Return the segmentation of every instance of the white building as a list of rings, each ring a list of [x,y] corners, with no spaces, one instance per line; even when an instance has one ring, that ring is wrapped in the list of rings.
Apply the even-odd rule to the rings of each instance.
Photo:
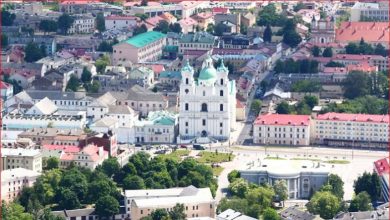
[[[115,29],[119,29],[130,28],[135,27],[137,24],[137,17],[133,16],[119,16],[113,15],[111,16],[107,16],[105,19],[105,26],[107,30]]]
[[[3,130],[25,130],[35,128],[45,128],[49,127],[67,129],[83,129],[86,123],[85,115],[42,115],[38,116],[21,114],[8,114],[3,117]]]
[[[312,141],[315,143],[333,146],[361,147],[370,148],[376,148],[387,149],[389,140],[389,115],[379,115],[355,114],[335,113],[331,112],[317,116],[313,121],[312,130]]]
[[[11,148],[3,148],[2,151],[2,169],[5,170],[18,168],[22,168],[38,172],[42,172],[42,155],[40,151],[35,149]]]
[[[204,61],[198,78],[195,82],[194,75],[194,70],[188,63],[181,69],[182,77],[180,88],[179,140],[182,144],[195,141],[204,143],[216,140],[225,141],[229,140],[231,131],[235,127],[236,113],[236,89],[234,80],[228,80],[228,70],[223,63],[215,70],[212,59],[209,55]]]
[[[253,127],[253,142],[257,144],[270,145],[310,145],[310,115],[291,115],[269,114],[266,115],[260,115],[255,121]]]
[[[71,27],[70,28],[69,27],[68,34],[76,34],[93,33],[95,30],[95,19],[93,16],[83,15],[81,16],[76,16],[74,17],[74,21]]]
[[[148,215],[157,208],[170,209],[174,207],[178,203],[183,204],[185,208],[184,212],[188,218],[193,217],[209,217],[213,218],[215,215],[215,201],[212,196],[211,192],[209,188],[197,188],[193,186],[189,186],[184,188],[157,189],[137,190],[125,190],[125,203],[126,213],[130,213],[131,219],[140,219],[143,217]]]
[[[33,105],[26,113],[28,115],[50,115],[54,113],[58,110],[58,108],[51,100],[46,97]]]
[[[354,6],[351,9],[351,14],[350,21],[354,22],[367,20],[380,21],[389,21],[389,2],[387,1],[381,1],[377,3],[361,2],[356,2]]]
[[[12,202],[15,198],[19,196],[24,187],[32,187],[36,180],[41,174],[35,171],[30,170],[22,168],[14,168],[16,169],[5,170],[1,172],[1,191],[2,189],[1,200],[2,200],[6,202]]]

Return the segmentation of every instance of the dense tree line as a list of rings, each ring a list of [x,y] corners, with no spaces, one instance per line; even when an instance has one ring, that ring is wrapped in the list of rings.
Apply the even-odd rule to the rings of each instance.
[[[3,26],[12,26],[14,21],[16,17],[17,16],[13,13],[10,13],[9,11],[4,8],[2,8],[1,13],[1,19],[2,23],[0,24]]]
[[[179,23],[170,24],[166,21],[165,20],[161,20],[153,30],[156,31],[158,31],[166,34],[166,33],[170,32],[181,33],[182,29]]]
[[[360,39],[362,40],[357,44],[357,43],[350,42],[346,47],[345,45],[345,50],[347,54],[356,54],[375,55],[388,56],[388,51],[383,45],[379,43],[375,45],[375,47],[372,46],[372,45],[365,42],[364,39]]]
[[[307,93],[316,92],[320,92],[321,90],[321,86],[319,82],[318,81],[310,80],[301,80],[292,84],[291,89],[292,92],[302,92]]]
[[[288,59],[284,61],[279,60],[276,62],[275,67],[274,69],[275,73],[319,73],[318,66],[319,65],[318,61],[305,59],[303,60],[299,60],[295,61],[292,59]]]
[[[268,4],[267,6],[263,7],[264,8],[260,11],[259,12],[257,19],[257,24],[260,26],[266,26],[268,25],[273,26],[277,26],[281,27],[285,25],[285,24],[288,19],[286,16],[278,14],[276,11],[276,7],[275,4]]]
[[[379,98],[372,96],[363,96],[365,97],[361,97],[351,100],[346,100],[341,103],[342,104],[331,103],[326,106],[321,112],[322,113],[330,112],[349,113],[373,114],[387,114],[388,110],[388,101],[384,99]]]
[[[277,105],[276,110],[277,114],[293,114],[306,115],[310,115],[312,110],[314,106],[318,105],[318,99],[316,96],[306,95],[302,101],[300,101],[295,105],[290,105],[285,101],[283,101]]]
[[[172,209],[173,210],[168,211],[165,209],[160,209],[160,208],[155,210],[148,216],[141,218],[141,220],[185,220],[186,218],[185,209],[183,204],[179,204],[178,202]]]
[[[344,95],[347,99],[352,99],[368,95],[372,95],[381,98],[387,98],[389,86],[388,83],[387,73],[383,72],[378,72],[368,73],[360,71],[351,71],[347,76],[343,83]]]

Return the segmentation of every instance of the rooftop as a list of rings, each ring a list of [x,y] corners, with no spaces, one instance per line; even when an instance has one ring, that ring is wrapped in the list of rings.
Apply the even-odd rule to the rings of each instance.
[[[41,174],[35,171],[23,168],[14,168],[16,169],[11,169],[3,170],[1,173],[1,181],[4,182],[9,181],[13,179],[19,178],[30,177],[37,177]]]
[[[21,156],[32,157],[36,156],[40,154],[40,151],[36,149],[32,149],[14,148],[3,148],[2,151],[2,156],[6,156],[4,157],[11,156]]]
[[[154,31],[149,31],[151,32],[147,32],[140,34],[125,41],[126,43],[138,48],[140,48],[148,45],[163,38],[165,38],[166,35],[162,33]]]
[[[181,39],[179,39],[179,43],[205,43],[214,44],[216,37],[206,32],[197,32],[193,33],[183,34]]]
[[[310,123],[310,116],[308,115],[297,115],[277,114],[268,114],[266,115],[261,115],[255,120],[254,124],[257,125],[280,125],[299,126],[308,126]]]
[[[367,42],[371,43],[380,42],[384,42],[389,43],[389,27],[388,22],[342,22],[340,26],[336,31],[336,42],[348,42],[353,41],[357,42],[363,39]]]
[[[389,122],[389,115],[380,115],[360,114],[354,114],[342,113],[328,112],[330,113],[322,114],[318,115],[316,119],[319,120],[332,120],[341,121],[360,122],[369,122],[380,123],[384,123],[388,124]]]

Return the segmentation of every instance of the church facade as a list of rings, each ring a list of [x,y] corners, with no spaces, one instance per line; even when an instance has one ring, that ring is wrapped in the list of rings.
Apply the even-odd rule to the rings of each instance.
[[[236,89],[234,81],[228,79],[229,70],[224,65],[222,60],[220,67],[214,68],[212,57],[208,56],[204,61],[198,78],[194,79],[194,70],[187,61],[186,65],[181,69],[182,79],[180,86],[179,104],[179,130],[178,143],[209,143],[219,141],[229,141],[231,130],[235,127],[236,117]]]
[[[336,36],[335,29],[334,19],[333,17],[331,18],[321,19],[318,21],[313,20],[311,24],[311,29],[312,27],[311,34],[311,38],[310,42],[314,43],[323,44],[331,43],[335,42],[335,34]]]

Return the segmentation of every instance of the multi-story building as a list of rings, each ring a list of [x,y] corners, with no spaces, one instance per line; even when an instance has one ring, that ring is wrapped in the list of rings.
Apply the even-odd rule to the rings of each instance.
[[[374,162],[374,173],[375,171],[378,175],[381,181],[381,185],[382,195],[385,202],[389,202],[389,185],[390,173],[389,158],[384,158]]]
[[[68,129],[46,128],[40,128],[36,127],[29,130],[23,131],[22,133],[18,134],[18,138],[26,138],[30,139],[37,144],[42,146],[47,144],[54,145],[77,146],[81,147],[86,145],[87,141],[87,134],[83,130],[79,129]]]
[[[201,71],[197,80],[194,79],[194,69],[187,62],[181,71],[182,75],[182,81],[180,85],[180,93],[179,98],[180,102],[179,127],[179,141],[183,143],[194,141],[206,143],[216,140],[223,141],[228,141],[232,130],[234,129],[236,120],[236,92],[235,81],[228,79],[229,70],[224,65],[222,61],[220,66],[215,70],[213,60],[209,54],[203,62]]]
[[[260,115],[255,121],[253,127],[253,142],[257,144],[272,145],[274,144],[279,145],[310,145],[310,124],[311,120],[309,115],[290,115],[270,114],[265,115]]]
[[[389,41],[389,33],[388,22],[342,22],[339,27],[336,31],[336,35],[335,40],[339,43],[346,43],[353,42],[358,43],[363,39],[367,43],[372,45],[381,44],[388,49]]]
[[[113,62],[115,65],[122,64],[125,66],[132,63],[135,64],[141,63],[147,61],[155,61],[159,59],[162,55],[162,51],[166,41],[166,35],[156,31],[146,32],[147,33],[140,34],[125,41],[117,44],[113,46]]]
[[[208,217],[215,218],[216,204],[209,188],[197,188],[193,186],[189,186],[184,188],[157,189],[137,190],[125,190],[125,201],[126,213],[130,213],[131,219],[140,219],[151,214],[155,209],[160,208],[169,210],[179,203],[184,205],[185,209],[184,211],[187,218],[198,217]]]
[[[351,9],[351,15],[350,19],[352,22],[363,21],[389,21],[389,2],[387,1],[380,1],[376,3],[362,2],[356,2],[354,6]]]
[[[332,61],[341,63],[347,66],[350,65],[359,65],[365,62],[367,62],[372,66],[377,66],[379,71],[383,71],[388,69],[388,59],[389,58],[378,55],[370,55],[350,54],[337,54],[331,58]]]
[[[372,148],[387,149],[389,141],[389,129],[388,125],[389,121],[389,115],[379,115],[357,114],[334,113],[329,113],[318,115],[313,121],[311,138],[313,143],[334,146],[354,147],[361,148]]]
[[[3,117],[3,130],[24,130],[36,128],[44,128],[51,127],[61,129],[84,129],[86,122],[86,117],[82,115],[43,115],[39,116],[22,114],[8,114]]]
[[[136,26],[138,21],[137,17],[133,16],[121,16],[113,15],[111,16],[107,16],[105,19],[105,26],[107,30],[116,29],[118,29],[131,28]]]
[[[280,160],[267,160],[257,161],[250,162],[251,165],[246,169],[239,171],[242,178],[252,183],[259,184],[267,183],[273,186],[277,180],[285,180],[287,184],[288,194],[288,199],[305,199],[310,198],[311,192],[315,192],[318,190],[327,182],[330,169],[330,165],[318,166],[318,162],[308,161]]]
[[[62,168],[66,168],[72,164],[83,167],[93,170],[99,165],[101,165],[105,159],[108,159],[108,155],[109,155],[107,151],[105,151],[103,147],[98,147],[95,145],[89,145],[83,148],[77,148],[73,151],[64,152],[60,157],[60,167]]]
[[[1,174],[1,188],[2,192],[1,196],[1,200],[7,202],[11,202],[20,195],[24,187],[32,187],[34,184],[36,180],[41,174],[38,172],[32,170],[21,168],[14,168],[16,169],[11,169],[2,171]]]
[[[165,111],[157,111],[155,112],[149,112],[148,117],[144,120],[136,121],[135,124],[134,131],[135,143],[174,143],[176,136],[177,132],[178,118],[177,114],[172,113]]]
[[[93,16],[87,15],[80,15],[78,16],[74,16],[74,21],[68,31],[69,34],[78,34],[93,33],[95,30],[95,19]]]
[[[9,148],[5,148],[3,149],[2,150],[2,170],[5,170],[18,168],[22,168],[38,172],[42,172],[42,155],[40,151],[35,149],[31,149],[15,148],[17,149]]]
[[[210,51],[212,48],[217,46],[218,42],[216,37],[206,32],[194,32],[196,33],[192,33],[184,34],[179,40],[179,53],[182,54],[187,50],[195,50]]]
[[[319,21],[313,20],[311,23],[311,37],[310,42],[317,44],[319,43],[322,44],[333,43],[335,40],[335,26],[333,18],[329,18],[325,19],[320,19]]]

